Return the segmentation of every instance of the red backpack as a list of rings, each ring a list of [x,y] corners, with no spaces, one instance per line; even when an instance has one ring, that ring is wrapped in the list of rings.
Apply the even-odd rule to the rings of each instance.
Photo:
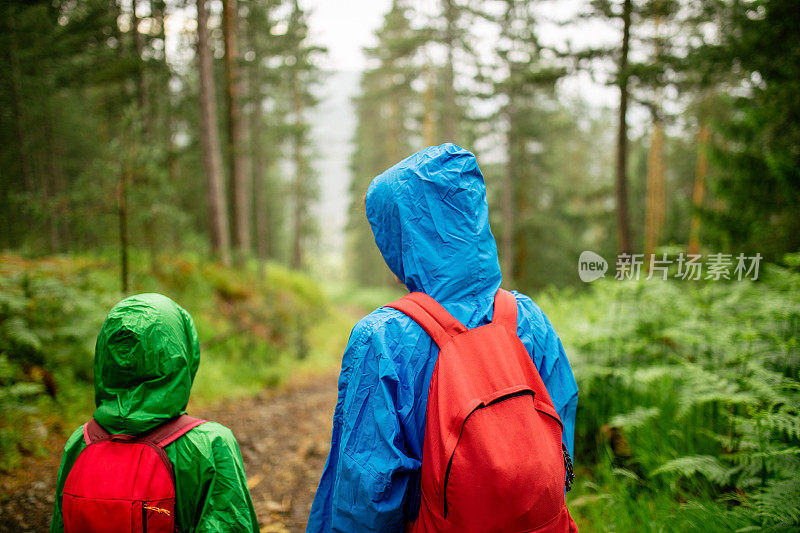
[[[167,422],[140,436],[108,433],[93,419],[82,427],[87,446],[79,455],[66,480],[63,492],[62,513],[65,533],[173,533],[178,531],[175,522],[175,509],[176,493],[173,467],[163,448],[190,430],[207,421],[183,415]]]
[[[408,525],[407,532],[578,532],[565,504],[565,481],[573,479],[571,461],[562,442],[562,424],[531,357],[517,335],[517,305],[515,297],[509,291],[499,290],[495,299],[492,323],[469,330],[432,298],[422,293],[412,293],[388,305],[404,313],[420,325],[439,346],[440,352],[430,381],[421,469],[421,500],[418,518]]]

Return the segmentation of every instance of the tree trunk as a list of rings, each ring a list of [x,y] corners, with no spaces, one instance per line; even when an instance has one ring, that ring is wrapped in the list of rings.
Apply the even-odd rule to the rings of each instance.
[[[267,213],[266,174],[265,173],[266,163],[260,149],[260,143],[261,133],[260,129],[261,117],[261,113],[254,113],[252,134],[254,155],[253,177],[254,183],[254,198],[256,206],[255,219],[256,223],[257,253],[259,259],[262,264],[261,270],[263,271],[263,263],[267,260],[269,253],[269,237],[270,233],[269,220]]]
[[[659,243],[664,222],[666,209],[665,186],[665,173],[663,151],[663,121],[661,117],[662,97],[662,86],[656,86],[653,113],[653,129],[650,150],[648,155],[645,224],[645,261],[649,266],[651,257]],[[654,23],[655,43],[655,58],[662,60],[663,40],[661,33],[661,16],[657,16]]]
[[[129,285],[128,281],[129,277],[128,244],[128,220],[127,197],[127,187],[129,180],[131,171],[130,164],[130,155],[126,153],[122,166],[118,188],[118,213],[120,248],[120,266],[121,288],[123,294],[127,294]]]
[[[507,157],[502,194],[503,234],[501,255],[503,266],[503,276],[505,284],[513,284],[516,275],[514,242],[516,230],[515,203],[515,187],[517,168],[517,164],[514,141],[514,137],[516,126],[515,112],[513,102],[513,95],[508,94],[509,102],[506,109],[506,114],[508,121],[508,130],[506,142],[507,148]]]
[[[389,161],[393,164],[400,161],[401,157],[401,138],[403,129],[403,125],[401,124],[399,104],[393,99],[389,99],[387,103],[388,109],[386,124],[387,130],[386,141],[386,153]]]
[[[435,144],[436,140],[435,113],[435,77],[433,65],[427,65],[425,70],[426,72],[426,85],[423,98],[424,108],[423,122],[422,126],[423,134],[423,144],[426,146],[431,146]]]
[[[265,160],[265,151],[261,144],[263,123],[261,89],[261,83],[257,68],[252,68],[251,73],[250,87],[253,103],[253,111],[251,115],[251,124],[250,135],[254,190],[256,235],[256,250],[259,261],[259,270],[263,278],[265,271],[265,264],[269,251],[269,219],[267,215],[266,176],[265,172],[267,164]]]
[[[629,78],[628,67],[628,61],[632,6],[632,0],[624,0],[622,17],[623,21],[623,33],[622,48],[620,56],[618,74],[618,83],[620,91],[620,98],[617,141],[616,180],[615,184],[617,201],[617,225],[618,247],[619,253],[631,253],[632,248],[630,224],[628,210],[627,185],[627,158],[628,146],[626,117],[628,104],[628,82]]]
[[[72,239],[70,209],[70,203],[68,191],[69,187],[63,164],[64,158],[66,151],[63,138],[59,136],[54,136],[54,153],[57,158],[56,173],[56,187],[59,196],[58,201],[59,233],[59,244],[62,251],[69,251]]]
[[[250,207],[251,197],[250,183],[245,171],[244,131],[240,113],[240,84],[237,37],[238,29],[237,0],[223,0],[223,18],[225,49],[226,92],[228,107],[228,132],[230,173],[233,192],[234,220],[234,240],[237,248],[236,261],[241,264],[251,249],[250,229],[251,211]]]
[[[144,41],[144,36],[139,30],[140,20],[137,10],[137,0],[132,0],[132,9],[133,25],[132,29],[136,53],[137,79],[138,96],[140,109],[140,114],[142,118],[144,134],[144,138],[146,142],[150,140],[152,135],[151,112],[151,108],[148,91],[147,78],[143,53],[145,44]]]
[[[645,259],[649,261],[650,256],[658,245],[665,217],[665,173],[663,155],[663,125],[661,119],[656,117],[654,121],[650,150],[648,156],[646,204],[645,237]]]
[[[446,30],[445,43],[447,50],[447,59],[445,67],[445,114],[443,122],[444,128],[444,142],[456,142],[457,128],[457,110],[455,94],[455,88],[454,61],[456,12],[453,4],[453,0],[444,0],[444,12],[446,23]]]
[[[62,250],[61,228],[62,222],[62,203],[64,195],[64,182],[61,162],[55,140],[55,135],[53,122],[54,112],[51,100],[55,87],[52,92],[48,90],[46,95],[45,120],[43,121],[45,146],[44,147],[44,155],[46,174],[44,181],[45,188],[49,243],[50,253],[56,253]]]
[[[230,250],[227,205],[217,118],[217,109],[212,60],[208,44],[207,14],[204,0],[197,0],[198,26],[197,52],[199,67],[200,117],[201,138],[206,185],[211,243],[212,251],[225,266],[230,265]]]
[[[302,244],[305,209],[305,163],[303,151],[303,120],[304,104],[299,81],[295,78],[293,86],[293,109],[295,124],[295,136],[293,150],[293,156],[295,168],[295,179],[294,188],[295,200],[293,220],[292,268],[299,269],[303,266]]]
[[[513,252],[512,267],[509,273],[509,283],[523,283],[528,282],[530,273],[529,241],[536,236],[530,234],[535,230],[528,224],[530,208],[527,192],[531,188],[530,177],[526,171],[529,163],[523,155],[525,151],[524,141],[518,139],[516,150],[518,159],[512,168],[514,186],[512,190],[513,200],[513,222],[511,239],[513,243]]]
[[[156,112],[155,103],[151,97],[151,85],[154,81],[148,73],[148,64],[152,59],[145,60],[145,48],[147,44],[145,36],[140,30],[142,19],[137,9],[140,3],[136,0],[132,0],[131,5],[133,24],[131,29],[135,52],[137,73],[136,79],[139,108],[137,115],[141,121],[141,138],[132,141],[145,146],[154,146],[160,141],[157,137],[155,116]],[[157,216],[157,206],[151,201],[144,206],[145,214],[142,223],[144,242],[147,252],[149,267],[152,272],[157,272],[157,263],[158,243],[161,236],[156,229],[158,225]],[[153,181],[153,175],[137,161],[132,161],[136,171],[131,174],[131,181],[129,185],[135,189],[145,188],[153,190],[158,186]],[[149,7],[148,24],[155,20],[151,1]]]
[[[30,158],[25,116],[22,98],[23,92],[21,70],[19,62],[17,38],[15,28],[14,16],[12,15],[8,20],[10,27],[10,48],[8,52],[11,68],[10,82],[13,104],[12,108],[18,147],[24,187],[25,192],[31,193],[34,189],[33,180],[33,175]]]
[[[160,113],[156,113],[152,119],[154,123],[160,118],[159,129],[159,135],[166,148],[166,157],[165,163],[170,184],[178,181],[176,149],[173,137],[175,111],[170,93],[169,84],[172,77],[167,55],[165,24],[166,16],[166,2],[162,0],[150,0],[152,17],[157,27],[157,38],[164,42],[163,56],[159,58],[158,81],[159,90],[164,93],[161,97],[162,102],[159,108]],[[174,240],[175,232],[171,232],[173,239],[173,244],[178,244]]]
[[[709,136],[709,131],[707,125],[702,123],[698,135],[698,151],[696,172],[693,190],[693,213],[691,222],[689,246],[688,251],[689,254],[698,254],[700,249],[700,232],[701,222],[700,211],[702,208],[704,198],[705,188],[704,184],[708,166],[707,155],[707,151]]]
[[[507,122],[506,143],[506,164],[504,170],[504,175],[501,200],[503,221],[502,230],[502,240],[500,253],[501,265],[504,283],[510,285],[514,283],[515,275],[515,254],[514,245],[516,229],[515,204],[515,189],[517,169],[517,162],[515,150],[516,126],[515,94],[509,84],[514,74],[513,67],[506,56],[503,61],[508,69],[508,77],[501,89],[507,100],[504,113]],[[507,3],[504,20],[501,26],[501,38],[508,38],[509,22],[512,11],[512,3]]]

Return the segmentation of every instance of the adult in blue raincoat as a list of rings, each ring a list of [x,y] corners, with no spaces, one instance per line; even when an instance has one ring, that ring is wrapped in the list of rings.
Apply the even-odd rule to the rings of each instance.
[[[382,306],[359,321],[352,331],[343,357],[330,451],[312,507],[307,532],[385,532],[400,531],[417,516],[420,494],[420,472],[428,391],[439,348],[418,324],[400,311]],[[388,266],[410,291],[426,292],[469,329],[491,322],[495,294],[502,280],[495,241],[490,229],[484,180],[473,154],[451,143],[423,150],[394,165],[371,181],[366,198],[366,212],[378,246]],[[529,352],[564,425],[563,441],[572,455],[578,389],[560,340],[540,308],[527,296],[514,292],[518,308],[518,335]]]

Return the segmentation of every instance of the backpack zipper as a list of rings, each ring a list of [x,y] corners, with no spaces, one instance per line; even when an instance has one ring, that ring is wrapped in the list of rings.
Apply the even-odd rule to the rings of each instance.
[[[148,529],[147,522],[147,506],[146,502],[142,502],[142,529],[143,533],[147,533]]]
[[[462,424],[461,433],[463,433],[463,429],[471,415],[480,410],[510,399],[521,396],[528,395],[535,399],[535,392],[529,389],[525,389],[498,397],[485,404],[481,404],[469,413]],[[454,456],[458,446],[457,443],[448,461],[444,478],[443,487],[443,516],[446,520],[448,512],[447,488]],[[459,433],[459,441],[461,435]]]
[[[565,445],[562,442],[562,447],[564,459],[566,473],[565,482],[565,492],[570,492],[572,484],[575,478],[572,461],[570,455],[567,450]]]

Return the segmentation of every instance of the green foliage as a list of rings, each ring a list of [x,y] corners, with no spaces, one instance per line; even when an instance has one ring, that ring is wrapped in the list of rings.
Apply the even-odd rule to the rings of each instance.
[[[661,413],[659,407],[651,407],[637,406],[634,410],[627,413],[615,415],[609,422],[611,426],[627,430],[631,430],[642,426],[646,424],[652,419],[656,417]]]
[[[93,403],[93,352],[96,335],[108,310],[122,297],[117,291],[116,264],[86,257],[27,260],[18,256],[0,255],[0,464],[0,469],[16,466],[24,453],[38,453],[49,431],[70,430],[90,415]],[[134,292],[161,292],[176,300],[193,315],[201,339],[201,364],[191,396],[194,403],[251,393],[284,380],[302,363],[310,365],[331,364],[330,351],[320,354],[312,350],[310,340],[318,323],[324,323],[329,310],[327,300],[319,286],[306,276],[275,264],[267,264],[265,277],[254,264],[248,269],[225,268],[190,256],[156,257],[148,274],[146,254],[137,252],[132,255]]]
[[[68,417],[91,406],[91,389],[87,384],[91,377],[91,356],[95,337],[105,313],[115,298],[105,293],[87,277],[82,262],[55,258],[35,263],[11,256],[3,256],[0,262],[0,448],[3,452],[0,469],[17,464],[22,453],[32,453],[40,449],[47,435],[46,431],[30,431],[34,427],[42,427],[43,422],[54,410]],[[86,397],[76,402],[60,403],[70,396],[72,386]],[[69,284],[62,282],[67,276],[73,280]]]
[[[672,460],[655,469],[651,475],[657,475],[663,473],[672,473],[686,477],[690,477],[696,474],[700,474],[716,484],[723,485],[729,481],[731,473],[716,457],[706,455],[702,456],[684,456]]]
[[[735,530],[752,527],[780,530],[800,527],[800,360],[798,319],[800,275],[784,269],[769,266],[759,282],[742,282],[694,284],[686,282],[599,282],[588,293],[550,292],[537,299],[566,344],[580,389],[576,431],[576,470],[579,481],[569,499],[578,502],[575,513],[584,524],[615,524],[617,530],[657,530],[668,522],[676,530],[694,529],[689,524],[709,524],[712,530]],[[611,503],[598,509],[594,499]]]
[[[706,78],[719,85],[719,104],[727,111],[714,121],[715,138],[712,162],[722,170],[712,189],[725,203],[706,215],[716,227],[720,240],[746,250],[757,250],[771,260],[778,261],[784,252],[797,250],[800,244],[800,218],[796,216],[800,203],[800,102],[796,96],[800,88],[800,43],[794,18],[797,6],[793,0],[760,0],[749,2],[734,1],[708,2],[719,27],[719,39],[699,48],[693,60],[702,63]]]

